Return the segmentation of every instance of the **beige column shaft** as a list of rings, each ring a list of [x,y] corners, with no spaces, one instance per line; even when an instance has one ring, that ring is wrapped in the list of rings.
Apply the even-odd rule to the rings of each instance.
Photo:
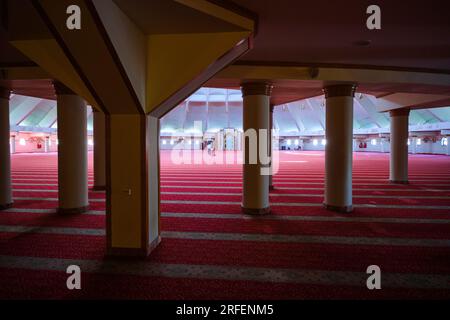
[[[0,88],[0,210],[6,209],[11,207],[13,202],[11,183],[11,167],[10,144],[10,133],[9,110],[9,100],[10,92],[8,89]]]
[[[45,153],[51,152],[50,151],[50,137],[45,137],[44,145],[44,149]]]
[[[58,169],[59,213],[81,213],[87,211],[89,205],[88,198],[88,186],[87,131],[87,110],[85,101],[60,83],[56,83],[55,87],[57,95],[57,110],[58,132]]]
[[[269,127],[270,131],[269,150],[269,155],[270,159],[272,159],[273,147],[273,131],[272,131],[274,128],[273,124],[274,110],[275,105],[270,105],[270,110]],[[273,183],[273,177],[272,172],[269,177],[269,190],[271,191],[275,189]]]
[[[390,112],[391,120],[391,141],[390,146],[391,150],[390,157],[390,179],[391,183],[408,184],[408,147],[407,142],[409,134],[409,109],[400,109],[398,110],[394,110]],[[416,144],[413,139],[411,143]]]
[[[269,174],[262,174],[263,169],[268,169],[271,164],[262,162],[261,154],[268,154],[268,151],[270,135],[269,130],[270,124],[270,96],[272,89],[271,85],[264,83],[246,83],[242,85],[243,101],[243,113],[244,147],[243,184],[243,193],[242,212],[245,214],[267,214],[270,212],[269,195]],[[266,135],[266,142],[263,146],[260,139],[262,138],[261,133]]]
[[[102,112],[94,110],[93,114],[94,138],[94,190],[106,190],[106,137],[105,118],[105,114]]]
[[[341,212],[352,212],[352,177],[353,143],[353,102],[356,86],[354,85],[333,85],[325,88],[324,90],[326,97],[326,140],[327,142],[325,150],[325,207],[329,210]]]
[[[16,141],[15,140],[15,136],[11,136],[10,139],[10,153],[13,154],[15,153],[16,145],[15,146]]]
[[[447,155],[450,156],[450,136],[447,136]]]

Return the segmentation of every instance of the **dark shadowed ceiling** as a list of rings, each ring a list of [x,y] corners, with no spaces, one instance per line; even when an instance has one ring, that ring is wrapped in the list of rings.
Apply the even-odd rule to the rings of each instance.
[[[450,0],[380,0],[376,1],[358,0],[333,1],[325,0],[308,1],[290,0],[235,0],[242,6],[257,13],[259,18],[259,31],[255,41],[255,48],[240,60],[259,62],[313,64],[354,65],[429,69],[445,70],[450,73]],[[372,4],[380,5],[382,12],[382,30],[371,31],[366,28],[366,8]],[[362,40],[370,40],[371,44],[367,47],[356,46],[354,43]]]

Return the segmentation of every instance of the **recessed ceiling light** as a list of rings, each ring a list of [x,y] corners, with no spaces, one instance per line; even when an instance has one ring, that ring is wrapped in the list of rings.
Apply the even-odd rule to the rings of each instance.
[[[366,47],[370,45],[372,41],[370,40],[357,40],[359,41],[355,41],[353,44],[356,46]]]

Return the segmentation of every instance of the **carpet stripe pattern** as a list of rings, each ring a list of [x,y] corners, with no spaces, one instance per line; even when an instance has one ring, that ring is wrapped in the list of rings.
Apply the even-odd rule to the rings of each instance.
[[[161,151],[161,205],[162,243],[145,261],[134,261],[105,259],[105,193],[90,190],[90,211],[84,214],[69,216],[57,216],[57,154],[13,154],[12,166],[14,207],[0,213],[0,298],[81,299],[103,298],[148,299],[424,299],[432,298],[445,299],[450,298],[450,158],[445,156],[419,155],[410,156],[410,185],[393,185],[388,182],[389,159],[387,154],[358,153],[354,155],[354,194],[355,212],[351,214],[336,214],[323,209],[324,155],[320,152],[280,152],[280,169],[274,180],[276,188],[271,194],[272,215],[263,217],[247,217],[240,213],[242,174],[241,165],[176,165],[170,162],[170,153]],[[66,290],[66,267],[71,264],[81,265],[83,272],[83,290],[75,292]],[[382,290],[368,290],[366,286],[368,265],[379,265],[382,271]],[[93,185],[92,158],[90,154],[89,185]]]

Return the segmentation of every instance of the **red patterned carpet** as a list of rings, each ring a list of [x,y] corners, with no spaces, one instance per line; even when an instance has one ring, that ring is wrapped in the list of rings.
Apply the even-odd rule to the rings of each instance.
[[[274,179],[276,190],[271,193],[272,215],[260,218],[246,217],[240,214],[241,188],[241,165],[173,165],[168,152],[162,152],[162,244],[144,261],[116,261],[104,258],[105,195],[101,192],[90,192],[91,208],[87,214],[61,217],[54,213],[57,203],[57,154],[37,155],[14,155],[12,160],[15,208],[0,213],[0,298],[72,299],[76,298],[175,299],[412,299],[450,298],[450,156],[410,155],[410,186],[388,184],[388,154],[359,153],[354,154],[354,194],[355,212],[347,215],[334,214],[323,209],[324,156],[322,152],[281,152],[280,170]],[[83,270],[81,291],[67,291],[65,267],[77,263]],[[368,265],[379,265],[382,271],[382,290],[369,291],[366,287]]]

